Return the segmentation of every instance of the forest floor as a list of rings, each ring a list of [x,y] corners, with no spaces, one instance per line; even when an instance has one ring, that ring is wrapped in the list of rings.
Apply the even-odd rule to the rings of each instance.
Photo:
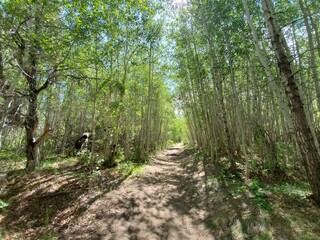
[[[255,183],[240,186],[234,181],[224,177],[222,167],[207,165],[204,170],[202,162],[198,160],[193,152],[177,145],[157,155],[137,173],[124,175],[115,170],[99,171],[99,174],[88,174],[87,170],[76,165],[44,170],[29,174],[9,173],[6,188],[0,197],[8,206],[0,208],[0,239],[112,239],[116,240],[135,239],[155,240],[160,239],[197,239],[201,240],[216,239],[320,239],[320,210],[309,203],[306,198],[300,197],[299,189],[287,186],[288,193],[258,187]]]

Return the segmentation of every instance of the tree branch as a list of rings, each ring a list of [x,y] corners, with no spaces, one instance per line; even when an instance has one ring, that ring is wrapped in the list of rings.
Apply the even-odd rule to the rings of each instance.
[[[51,78],[47,79],[45,83],[38,89],[35,91],[35,93],[37,96],[40,92],[48,87],[50,82],[50,79]]]
[[[51,130],[49,123],[46,123],[45,130],[44,128],[44,132],[34,143],[35,147],[36,146],[42,142],[49,134]]]
[[[53,71],[50,73],[48,78],[44,84],[34,92],[36,93],[34,94],[38,95],[42,90],[46,89],[49,85],[50,84],[54,81],[53,80],[56,70],[57,72],[57,67],[54,67]]]

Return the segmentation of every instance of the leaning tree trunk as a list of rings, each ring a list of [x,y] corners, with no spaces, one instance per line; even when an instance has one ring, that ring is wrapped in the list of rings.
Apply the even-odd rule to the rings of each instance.
[[[316,147],[312,133],[308,124],[302,101],[300,96],[295,78],[295,75],[292,69],[290,57],[290,53],[286,49],[287,44],[282,32],[278,25],[274,11],[272,0],[261,0],[265,20],[271,39],[272,46],[276,56],[281,76],[282,82],[289,104],[294,126],[295,133],[302,157],[303,165],[306,171],[308,180],[310,184],[314,199],[320,204],[320,157]]]

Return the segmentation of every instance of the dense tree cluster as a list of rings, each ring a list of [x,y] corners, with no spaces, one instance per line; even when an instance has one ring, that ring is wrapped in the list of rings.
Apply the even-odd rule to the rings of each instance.
[[[59,0],[7,0],[0,3],[0,146],[10,149],[23,149],[26,145],[27,168],[33,171],[39,164],[39,152],[68,155],[77,142],[82,150],[82,144],[87,143],[87,149],[91,151],[87,160],[93,165],[101,158],[106,166],[114,166],[115,155],[120,153],[124,158],[139,161],[146,160],[151,152],[171,141],[182,141],[184,121],[178,112],[182,109],[189,132],[189,142],[207,156],[205,162],[212,162],[227,158],[232,173],[238,171],[240,165],[245,166],[246,176],[250,176],[250,166],[259,165],[274,176],[288,173],[287,169],[296,167],[304,170],[315,199],[320,202],[320,149],[318,144],[320,99],[319,71],[320,67],[319,2],[314,0],[296,0],[292,1],[272,0],[253,1],[211,0],[168,1],[146,0],[101,1]]]
[[[104,164],[113,166],[115,152],[120,153],[127,159],[142,161],[146,160],[150,152],[166,145],[172,137],[175,119],[170,89],[164,81],[166,74],[161,65],[161,52],[162,20],[155,17],[161,7],[160,3],[149,1],[102,1],[98,0],[88,1],[11,0],[2,2],[0,6],[0,64],[1,113],[0,126],[0,147],[11,149],[24,149],[26,145],[27,169],[32,170],[39,166],[41,156],[53,153],[67,155],[73,151],[77,142],[86,131],[91,134],[87,148],[91,153],[90,161],[94,162],[98,159],[104,159]],[[44,141],[48,133],[51,137]]]
[[[238,164],[246,161],[247,176],[250,165],[257,164],[254,154],[262,159],[263,168],[274,174],[284,173],[287,168],[298,165],[304,168],[315,198],[320,202],[320,188],[318,180],[320,176],[320,163],[319,146],[317,137],[319,130],[319,77],[320,43],[318,27],[319,23],[319,3],[315,1],[300,0],[292,1],[280,1],[275,0],[249,1],[192,0],[180,8],[179,24],[175,29],[174,37],[176,41],[179,90],[191,136],[192,142],[213,161],[227,155],[232,171],[236,171]]]

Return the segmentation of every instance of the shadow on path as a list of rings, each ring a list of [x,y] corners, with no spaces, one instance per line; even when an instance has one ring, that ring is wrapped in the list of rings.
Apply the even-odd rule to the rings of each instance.
[[[64,232],[63,239],[150,239],[154,240],[159,239],[200,239],[198,240],[214,239],[204,225],[205,215],[204,210],[200,210],[200,203],[198,200],[197,180],[180,166],[183,159],[189,155],[181,148],[172,148],[154,158],[152,164],[146,166],[144,177],[128,180],[117,190],[109,193],[94,203],[86,213],[77,220],[77,225],[70,227]]]
[[[236,190],[232,185],[220,178],[221,168],[208,165],[204,168],[201,161],[197,161],[193,153],[180,147],[174,147],[153,158],[152,163],[144,167],[143,176],[127,179],[118,175],[107,174],[101,180],[99,189],[96,182],[91,182],[85,178],[81,169],[71,169],[50,175],[41,172],[26,176],[21,176],[12,186],[10,191],[1,199],[10,199],[11,203],[7,214],[0,220],[1,226],[10,232],[21,232],[20,236],[10,236],[10,239],[42,239],[44,232],[56,232],[60,239],[97,239],[124,240],[128,239],[151,240],[165,240],[188,239],[192,240],[223,239],[272,239],[274,235],[279,239],[295,239],[290,222],[279,213],[274,211],[270,213],[262,211],[252,199],[249,191],[233,195],[229,193]],[[282,224],[273,225],[278,222]]]
[[[74,168],[60,169],[60,171],[49,175],[45,170],[29,174],[21,175],[16,175],[12,174],[7,192],[0,196],[3,199],[11,202],[4,215],[0,220],[2,231],[5,231],[4,239],[41,239],[46,237],[50,231],[58,232],[63,230],[75,219],[80,216],[98,199],[103,196],[108,192],[118,187],[126,178],[119,175],[107,175],[102,179],[103,188],[96,189],[92,188],[91,182],[85,169],[76,167]]]

